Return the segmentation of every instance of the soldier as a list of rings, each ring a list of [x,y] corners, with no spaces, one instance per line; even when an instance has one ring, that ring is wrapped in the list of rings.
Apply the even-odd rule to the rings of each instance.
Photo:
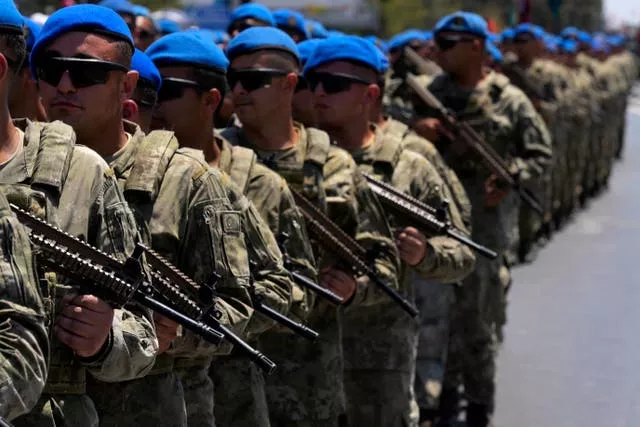
[[[178,139],[202,151],[206,162],[228,174],[254,204],[263,219],[277,237],[283,237],[282,233],[288,235],[285,245],[293,269],[300,271],[308,277],[315,278],[315,267],[310,245],[302,228],[304,224],[300,218],[286,183],[279,175],[258,163],[255,155],[251,150],[241,147],[233,147],[226,141],[215,135],[213,130],[214,116],[225,93],[224,69],[220,69],[216,79],[212,79],[206,88],[211,99],[204,103],[202,97],[192,96],[184,90],[178,97],[161,99],[156,112],[156,121],[175,130]],[[238,354],[215,358],[211,370],[214,388],[225,392],[216,395],[215,406],[215,418],[217,426],[269,426],[269,418],[264,391],[264,380],[258,367]],[[151,59],[157,62],[164,81],[169,82],[197,78],[212,68],[210,58],[223,55],[218,47],[206,38],[194,43],[193,34],[181,33],[162,38],[148,50]],[[292,314],[299,319],[305,317],[308,301],[304,291],[291,283],[294,288]],[[177,49],[189,43],[201,53],[187,62]],[[254,343],[260,335],[255,330],[252,337]]]
[[[304,16],[298,12],[286,9],[278,9],[273,12],[273,17],[275,22],[275,26],[285,32],[297,43],[307,40],[310,37],[305,24]]]
[[[144,52],[158,37],[158,30],[152,18],[147,15],[137,15],[135,21],[135,29],[133,34],[135,47]]]
[[[11,87],[9,102],[10,111],[13,117],[26,118],[36,121],[46,121],[46,115],[38,91],[37,85],[30,72],[28,56],[40,31],[40,26],[28,18],[24,18],[25,23],[27,55],[23,64],[19,72],[19,77],[14,82]]]
[[[51,313],[47,313],[37,278],[28,235],[14,216],[4,195],[0,194],[0,230],[2,230],[1,261],[3,274],[0,289],[0,322],[4,327],[0,330],[0,358],[3,362],[0,368],[0,418],[11,420],[31,410],[38,400],[45,386],[49,356],[49,339],[47,331]],[[0,23],[4,21],[0,16]]]
[[[381,103],[382,91],[378,85],[387,70],[388,62],[376,46],[354,35],[326,39],[314,51],[305,66],[304,75],[313,94],[319,125],[343,148],[350,152],[361,170],[432,206],[441,206],[445,198],[445,185],[434,167],[420,155],[404,149],[400,139],[379,129],[369,121],[371,110]],[[414,409],[413,388],[418,326],[416,322],[389,300],[375,305],[345,311],[345,325],[343,331],[343,343],[345,350],[345,384],[349,422],[355,425],[398,427],[415,423],[410,417]],[[473,270],[474,256],[470,249],[444,236],[427,236],[397,216],[390,221],[396,230],[396,242],[403,264],[401,275],[401,290],[403,294],[421,297],[444,305],[447,313],[453,294],[451,283],[461,280]],[[428,344],[445,351],[448,332],[445,315],[445,326],[424,330]],[[453,203],[449,215],[456,227],[465,228],[459,213]],[[444,331],[444,345],[436,338]],[[421,313],[426,318],[434,313]],[[384,335],[376,330],[384,327]]]
[[[37,124],[25,119],[3,123],[2,153],[12,153],[4,160],[0,175],[3,191],[9,200],[54,224],[63,230],[124,261],[132,251],[138,238],[133,217],[107,164],[95,153],[85,147],[75,145],[76,137],[71,127],[59,122]],[[73,288],[56,280],[54,276],[45,272],[47,280],[41,283],[48,315],[55,320],[50,323],[51,357],[46,385],[42,395],[32,411],[14,420],[15,426],[49,426],[67,423],[75,425],[98,426],[98,418],[94,405],[86,391],[88,377],[111,382],[123,381],[143,376],[152,366],[159,346],[149,313],[134,305],[116,310],[95,295],[81,295]],[[2,55],[5,65],[1,89],[5,117],[9,117],[8,108],[9,86],[25,56],[25,47],[22,29],[23,21],[13,3],[9,1],[2,4]],[[56,71],[48,67],[36,66],[32,56],[29,62],[33,74],[37,68],[40,75]],[[57,98],[58,108],[71,109],[71,100]],[[103,69],[82,70],[85,79],[97,78],[95,74]],[[41,35],[44,40],[53,34],[50,26]],[[69,16],[71,25],[78,17],[74,12]],[[95,94],[102,101],[107,101],[105,94]],[[80,108],[81,101],[76,99],[73,108]],[[42,46],[36,41],[32,54]]]
[[[486,52],[487,24],[481,16],[465,12],[457,12],[442,19],[436,27],[435,36],[440,64],[446,72],[434,78],[427,88],[462,120],[468,120],[486,141],[503,157],[508,156],[512,173],[518,174],[520,181],[525,184],[542,173],[549,162],[551,153],[548,131],[530,101],[504,77],[483,68]],[[505,311],[504,295],[508,274],[502,255],[496,260],[477,258],[475,272],[466,279],[459,295],[451,347],[458,347],[457,351],[450,355],[447,380],[454,379],[458,373],[462,374],[468,403],[467,423],[470,427],[487,426],[494,408],[495,378],[496,325],[504,321]],[[510,193],[498,184],[496,178],[471,154],[454,155],[446,143],[442,142],[441,149],[461,180],[471,200],[473,211],[473,239],[503,254],[507,243],[504,221],[510,216],[516,215],[511,206],[503,206],[502,202]],[[426,118],[416,123],[427,138],[439,142],[444,135],[451,137],[440,122],[426,109]]]
[[[299,76],[292,103],[292,113],[294,121],[298,122],[307,127],[315,127],[317,122],[316,115],[316,111],[313,105],[312,93],[309,89],[303,76]],[[320,43],[322,39],[312,39],[301,42],[297,46],[300,57],[301,68],[303,68],[307,60],[315,48]]]
[[[217,303],[221,323],[229,325],[239,333],[245,331],[251,311],[246,241],[262,242],[261,224],[255,222],[250,204],[225,179],[198,159],[197,153],[180,149],[173,133],[162,132],[146,135],[134,124],[122,121],[122,102],[132,96],[138,73],[128,71],[133,53],[132,37],[122,20],[100,6],[82,5],[59,10],[47,23],[48,35],[39,39],[32,56],[38,63],[41,93],[49,114],[63,119],[76,128],[81,141],[95,149],[108,159],[128,202],[133,209],[146,242],[154,249],[204,286],[216,285]],[[202,415],[202,425],[213,424],[213,389],[207,373],[214,348],[188,333],[177,338],[178,329],[175,323],[156,314],[155,319],[161,353],[152,372],[140,380],[124,384],[112,385],[95,382],[90,389],[102,418],[101,425],[138,425],[142,422],[158,424],[185,425],[185,400],[190,404],[186,409]],[[255,245],[248,249],[261,269],[256,276],[256,287],[262,290],[269,280],[287,280],[278,256]],[[85,71],[92,65],[95,69],[93,79],[78,80],[78,69]],[[100,103],[96,93],[110,96],[107,103]],[[198,395],[185,398],[182,391]],[[82,108],[70,108],[81,103]],[[230,351],[223,347],[217,351]]]
[[[131,97],[123,102],[123,118],[129,121],[136,123],[144,133],[149,133],[151,130],[152,115],[156,106],[158,95],[161,85],[161,77],[157,68],[145,53],[136,48],[132,58],[131,69],[138,72],[138,78],[135,88]]]
[[[227,33],[233,38],[246,29],[256,26],[275,26],[275,20],[270,10],[264,5],[257,3],[245,3],[233,10],[229,18],[229,24],[227,28]]]
[[[368,250],[381,248],[374,264],[382,277],[392,288],[396,287],[396,257],[388,226],[374,196],[364,184],[350,155],[331,144],[329,136],[320,130],[308,128],[292,120],[291,105],[299,70],[299,60],[296,46],[292,39],[280,30],[268,28],[251,28],[230,41],[227,53],[231,63],[227,76],[242,128],[230,127],[221,134],[232,143],[253,148],[261,161],[284,177],[289,186],[300,192]],[[301,426],[345,426],[345,406],[343,386],[343,355],[341,342],[342,310],[317,299],[308,317],[309,326],[321,334],[314,344],[276,331],[266,333],[261,342],[262,349],[274,357],[282,368],[277,375],[267,378],[267,395],[271,424],[278,427]],[[317,242],[315,254],[319,267],[319,282],[340,296],[355,309],[361,304],[368,304],[387,297],[372,289],[368,280],[355,278],[349,270],[335,263],[329,254],[320,250],[322,244]]]

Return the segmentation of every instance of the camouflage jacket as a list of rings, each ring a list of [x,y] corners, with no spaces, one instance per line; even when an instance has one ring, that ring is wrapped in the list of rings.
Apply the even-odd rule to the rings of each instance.
[[[293,197],[285,180],[276,173],[259,163],[256,154],[248,148],[237,146],[233,146],[227,141],[221,138],[215,138],[221,151],[219,162],[220,169],[229,175],[232,180],[254,205],[278,241],[286,260],[286,267],[295,271],[315,281],[317,274],[315,267],[315,261],[303,218],[297,209]],[[292,302],[290,314],[299,320],[305,319],[313,305],[314,297],[313,293],[292,283]]]
[[[58,226],[63,230],[124,261],[131,252],[139,238],[133,217],[108,165],[92,150],[75,144],[75,134],[70,127],[59,122],[45,124],[20,120],[15,123],[24,133],[24,146],[0,171],[0,183],[9,200]],[[134,305],[121,309],[116,309],[109,339],[101,352],[90,360],[80,359],[68,348],[54,338],[51,343],[51,363],[42,401],[64,399],[64,395],[74,395],[86,401],[82,406],[83,410],[73,414],[74,418],[87,425],[97,416],[86,394],[86,373],[99,380],[109,382],[124,381],[144,376],[153,366],[157,349],[157,341],[150,313]],[[70,290],[69,286],[51,282],[45,292],[45,306],[52,314],[61,308],[57,303]],[[19,418],[21,423],[49,426],[52,421],[40,417],[41,404],[35,412]]]
[[[0,329],[0,417],[10,420],[31,410],[38,400],[44,388],[48,370],[49,342],[47,329],[49,322],[38,283],[28,235],[19,222],[12,214],[6,198],[0,194],[0,272],[0,324],[4,325]]]
[[[439,75],[427,86],[431,92],[456,114],[459,120],[468,122],[485,141],[492,145],[496,152],[509,163],[512,174],[517,174],[522,184],[526,185],[544,172],[549,165],[552,153],[549,133],[542,119],[524,93],[510,83],[505,76],[491,72],[472,90],[461,88],[447,75]],[[500,250],[508,245],[506,231],[500,224],[505,224],[506,216],[514,215],[513,208],[502,204],[495,208],[484,207],[484,191],[485,181],[491,174],[478,157],[471,153],[456,155],[451,152],[447,143],[438,141],[437,147],[461,180],[471,201],[473,212],[473,236],[479,243],[490,244],[493,249]]]

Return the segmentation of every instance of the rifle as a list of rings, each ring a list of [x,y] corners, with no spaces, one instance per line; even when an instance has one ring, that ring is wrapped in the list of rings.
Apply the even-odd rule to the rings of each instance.
[[[293,320],[281,314],[270,307],[263,304],[262,301],[262,296],[257,294],[255,291],[253,275],[251,272],[250,277],[250,290],[253,308],[260,313],[288,328],[304,338],[313,341],[320,335],[317,332],[304,325]],[[250,262],[253,271],[256,266],[255,261]]]
[[[440,67],[434,62],[430,60],[424,58],[419,55],[414,49],[409,46],[406,46],[403,51],[404,56],[410,63],[414,65],[418,72],[425,75],[430,76],[436,75],[442,71]]]
[[[407,300],[382,280],[375,268],[369,265],[366,250],[338,226],[314,205],[295,189],[291,188],[294,198],[304,217],[308,229],[316,238],[331,254],[336,256],[348,265],[355,274],[368,276],[370,280],[384,292],[406,312],[413,317],[419,314],[418,310]]]
[[[436,110],[445,126],[455,135],[457,140],[464,146],[473,150],[480,158],[490,172],[494,174],[503,182],[518,193],[523,202],[540,215],[544,215],[544,210],[534,194],[519,183],[517,176],[512,175],[506,162],[495,150],[492,146],[485,142],[467,122],[460,122],[455,118],[455,114],[449,110],[426,88],[421,85],[414,75],[407,75],[407,83],[423,101],[430,107]]]
[[[278,244],[283,255],[285,268],[289,271],[295,282],[302,287],[310,290],[321,297],[336,305],[342,304],[343,300],[341,297],[329,290],[319,285],[314,281],[298,272],[294,270],[294,266],[286,249],[286,242],[289,237],[288,233],[282,232],[278,239]]]
[[[0,417],[0,427],[13,427],[13,425],[7,421]]]
[[[445,235],[452,238],[457,241],[470,247],[480,254],[490,259],[497,259],[497,253],[490,249],[472,240],[464,234],[461,230],[457,229],[447,220],[445,211],[446,205],[441,209],[437,209],[423,202],[400,191],[390,185],[379,180],[368,174],[363,173],[363,175],[368,182],[372,191],[376,194],[383,205],[398,214],[416,222],[425,231],[431,234],[438,235]]]
[[[132,300],[176,322],[216,346],[224,339],[233,344],[266,371],[270,373],[275,369],[275,364],[261,353],[250,346],[226,327],[219,322],[220,313],[215,309],[215,303],[203,309],[199,296],[208,290],[204,287],[201,289],[184,274],[153,251],[138,243],[133,253],[124,263],[32,215],[13,204],[9,204],[21,223],[30,228],[30,238],[36,249],[37,260],[47,267],[84,286],[90,286],[90,292],[96,294],[115,307],[120,307]],[[151,281],[143,272],[141,262],[144,253],[151,270]]]

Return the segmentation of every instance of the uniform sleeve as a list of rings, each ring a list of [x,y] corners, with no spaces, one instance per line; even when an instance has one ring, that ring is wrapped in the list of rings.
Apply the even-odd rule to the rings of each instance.
[[[158,348],[158,344],[150,311],[132,302],[121,309],[115,310],[109,345],[101,356],[85,365],[90,373],[98,380],[106,382],[118,382],[142,377],[152,368]],[[131,254],[139,237],[134,218],[113,176],[107,173],[102,182],[102,191],[94,207],[93,223],[88,235],[90,244],[122,260]]]
[[[44,387],[47,375],[48,357],[48,337],[45,319],[45,309],[36,278],[28,237],[16,219],[4,212],[4,217],[0,221],[0,406],[0,417],[11,420],[30,411],[37,401]],[[9,208],[5,205],[1,209]]]

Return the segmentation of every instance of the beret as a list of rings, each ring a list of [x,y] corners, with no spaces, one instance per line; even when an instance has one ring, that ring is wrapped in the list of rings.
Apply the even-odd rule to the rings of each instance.
[[[561,38],[577,37],[579,32],[579,30],[575,27],[566,27],[565,30],[564,28],[560,34]]]
[[[188,65],[211,69],[224,73],[226,72],[229,62],[220,48],[209,38],[199,31],[184,31],[170,34],[162,37],[150,45],[145,52],[147,55],[157,66],[173,64],[178,65]]]
[[[18,34],[23,32],[24,18],[20,13],[12,0],[0,0],[0,32],[5,33],[10,32]]]
[[[134,4],[132,9],[134,13],[136,16],[140,16],[149,17],[150,15],[150,11],[147,7],[140,5],[136,5]]]
[[[30,52],[34,46],[35,42],[39,35],[41,30],[41,26],[36,23],[36,22],[29,18],[25,17],[24,20],[26,36],[26,47],[28,52]]]
[[[169,34],[173,33],[180,32],[182,29],[178,23],[174,21],[169,19],[164,18],[156,20],[156,25],[159,31],[163,34]]]
[[[488,53],[494,63],[502,63],[504,58],[502,53],[496,46],[496,45],[488,41],[485,44],[487,53]]]
[[[212,41],[217,44],[226,43],[230,40],[230,36],[224,31],[220,30],[214,30],[198,28],[192,28],[187,31],[194,32],[198,32],[204,37],[208,38]]]
[[[458,11],[441,19],[436,25],[434,32],[436,34],[443,31],[448,31],[471,34],[479,37],[486,38],[489,34],[487,22],[478,14],[468,12]]]
[[[545,32],[541,27],[528,23],[523,23],[515,27],[515,36],[525,34],[529,34],[533,35],[536,40],[540,40],[544,38]]]
[[[622,46],[625,42],[625,37],[619,34],[615,34],[617,35],[612,35],[607,37],[606,39],[607,43],[611,45],[611,46],[618,47]]]
[[[545,47],[545,48],[548,52],[555,53],[558,51],[558,44],[555,40],[550,38],[551,39],[547,39],[544,41]]]
[[[433,40],[434,36],[433,32],[431,31],[424,31],[423,33],[424,41],[429,41]]]
[[[504,42],[508,40],[513,40],[515,36],[515,30],[511,28],[506,28],[501,34],[501,38],[502,42]]]
[[[151,83],[157,93],[159,91],[161,84],[161,78],[159,70],[148,56],[143,52],[138,49],[135,49],[132,61],[132,69],[138,72],[140,79],[144,79]]]
[[[247,3],[239,6],[230,13],[230,25],[239,20],[251,18],[264,22],[272,26],[275,26],[275,22],[271,11],[264,5],[257,3]]]
[[[588,44],[592,44],[591,43],[593,39],[590,34],[584,31],[579,31],[577,37],[580,42]]]
[[[363,38],[373,43],[378,49],[382,51],[385,55],[389,53],[389,47],[388,43],[374,35],[368,35],[370,36],[366,36]]]
[[[101,6],[106,7],[113,10],[118,13],[125,13],[133,15],[136,15],[136,11],[134,5],[129,2],[130,1],[124,0],[103,0],[98,4]]]
[[[307,19],[306,24],[307,31],[311,38],[326,38],[330,35],[323,24],[317,21],[313,20]]]
[[[362,38],[366,41],[372,44],[376,47],[377,59],[379,63],[378,73],[383,74],[387,72],[390,66],[390,63],[386,53],[374,42],[366,38]]]
[[[327,38],[331,37],[344,36],[347,34],[341,31],[335,30],[328,30],[328,36]]]
[[[302,65],[304,65],[322,39],[310,39],[300,42],[297,46],[299,51],[300,61]]]
[[[57,38],[66,33],[76,31],[83,31],[91,33],[100,34],[118,40],[125,41],[134,47],[132,36],[129,28],[123,19],[114,11],[108,8],[102,6],[90,4],[81,4],[63,8],[53,13],[47,20],[43,26],[30,54],[30,65],[33,76],[35,73],[35,61],[42,50]]]
[[[594,51],[607,53],[611,50],[607,44],[604,40],[594,38],[591,43],[591,47]]]
[[[418,41],[421,43],[426,41],[423,31],[413,30],[408,30],[403,32],[396,35],[389,40],[388,46],[390,51],[392,51],[404,48],[407,45],[414,41]]]
[[[575,40],[567,39],[566,40],[562,40],[560,44],[559,43],[559,47],[563,52],[568,53],[576,53],[578,49],[578,44]]]
[[[286,52],[292,55],[299,60],[300,54],[296,44],[290,36],[278,28],[272,27],[252,27],[242,32],[230,41],[226,49],[227,56],[230,60],[240,55],[247,54],[261,50],[278,50]]]
[[[296,30],[303,34],[305,38],[310,38],[309,33],[305,24],[305,20],[304,16],[300,13],[292,10],[286,9],[280,9],[273,12],[273,16],[275,23],[278,28],[285,29],[291,29]]]
[[[378,48],[371,42],[363,38],[355,36],[339,36],[322,40],[318,45],[309,58],[304,68],[305,73],[312,69],[329,62],[344,61],[355,62],[364,66],[370,68],[379,73],[383,73],[388,65],[382,59],[384,56]]]

